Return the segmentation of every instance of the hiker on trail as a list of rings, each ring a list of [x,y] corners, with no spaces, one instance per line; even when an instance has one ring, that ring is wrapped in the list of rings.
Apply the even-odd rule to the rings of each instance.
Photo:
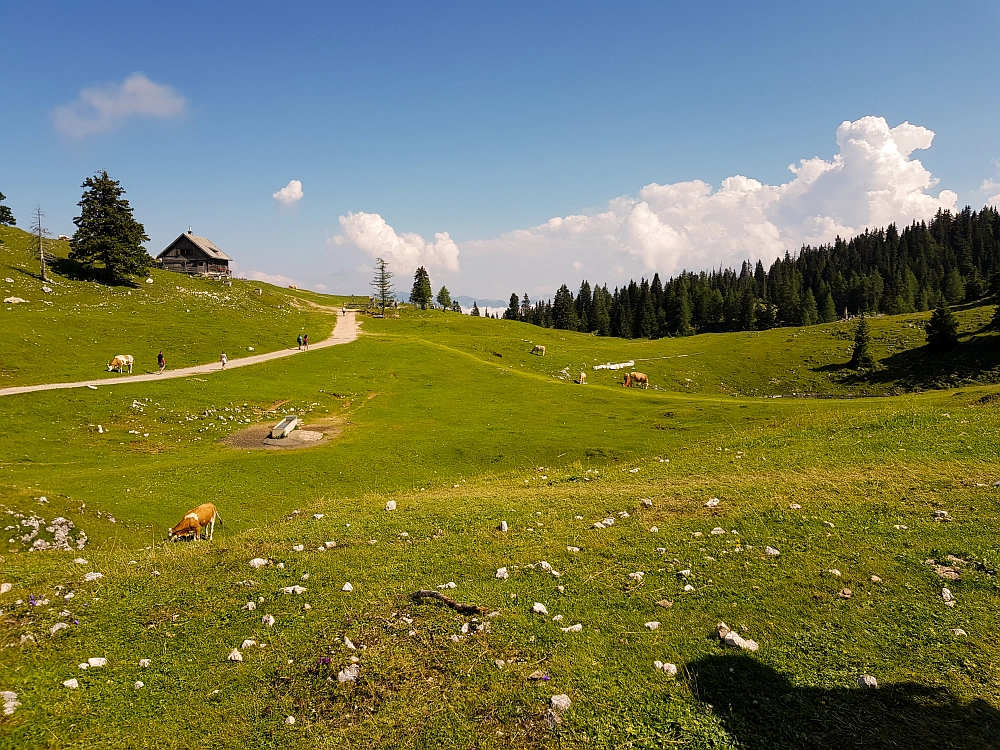
[[[344,304],[342,308],[342,316],[346,316],[346,304]]]
[[[223,351],[220,358],[222,369],[224,370],[228,361],[226,353]]]
[[[308,351],[309,347],[308,340],[308,336],[307,334],[303,336],[303,346],[304,344],[306,350]]]
[[[157,360],[159,369],[159,373],[163,372],[165,368],[165,358],[163,353],[161,349],[158,355]]]
[[[303,341],[303,336],[301,333],[297,336],[297,340],[298,348],[300,351],[302,349]]]

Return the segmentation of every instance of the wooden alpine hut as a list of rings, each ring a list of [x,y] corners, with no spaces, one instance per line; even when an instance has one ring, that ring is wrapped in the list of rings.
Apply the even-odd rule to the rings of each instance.
[[[232,259],[206,238],[194,235],[190,227],[188,232],[182,234],[163,250],[156,259],[165,270],[194,275],[231,276],[229,264]]]

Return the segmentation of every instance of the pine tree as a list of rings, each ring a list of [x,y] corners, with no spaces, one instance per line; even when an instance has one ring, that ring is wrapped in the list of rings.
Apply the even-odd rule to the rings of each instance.
[[[870,369],[875,367],[876,363],[871,352],[871,340],[867,317],[862,315],[855,332],[853,350],[850,365],[853,369]]]
[[[152,264],[152,259],[141,244],[149,240],[145,233],[143,225],[134,219],[129,202],[122,197],[125,193],[119,182],[111,179],[105,170],[92,177],[88,177],[81,186],[85,189],[80,203],[81,215],[73,219],[77,229],[70,242],[70,258],[89,268],[102,265],[108,280],[114,283],[124,281],[133,276],[146,273]]]
[[[560,287],[555,296],[552,313],[553,319],[553,326],[558,329],[569,330],[577,330],[578,324],[573,295],[565,284]]]
[[[0,205],[0,222],[0,226],[16,226],[16,221],[9,206]],[[0,192],[0,204],[7,198]]]
[[[415,271],[413,287],[410,294],[409,301],[415,305],[419,305],[421,309],[426,309],[433,299],[433,294],[430,279],[428,273],[422,265]]]
[[[476,317],[480,317],[481,315],[480,311],[476,302],[474,300],[472,309],[470,315]]]
[[[945,277],[944,287],[942,290],[946,301],[950,304],[961,302],[965,296],[965,288],[961,276],[956,268],[952,268]]]
[[[388,265],[380,256],[375,263],[375,274],[371,285],[374,289],[376,302],[381,306],[382,314],[384,317],[386,307],[390,302],[394,295],[394,286],[391,281],[394,274],[388,270]]]
[[[520,304],[516,293],[512,293],[510,297],[509,304],[503,315],[504,319],[516,321],[520,320]]]
[[[819,308],[819,321],[825,323],[836,321],[836,311],[832,295],[829,291],[824,291],[821,296],[821,300]]]
[[[442,309],[447,310],[451,307],[452,303],[450,293],[446,286],[442,286],[436,298],[437,302],[441,305]]]
[[[605,287],[596,289],[593,300],[593,318],[591,322],[591,329],[597,332],[598,335],[605,336],[610,336],[610,306],[609,299],[610,295]]]
[[[462,313],[462,308],[460,304],[457,299],[452,301],[451,310],[458,313]]]
[[[811,289],[808,289],[802,299],[801,312],[801,324],[806,326],[816,324],[819,320],[819,312],[815,297]]]
[[[935,351],[947,351],[957,346],[959,342],[958,331],[958,320],[948,306],[944,304],[935,309],[926,325],[926,336],[929,347]]]
[[[519,320],[526,322],[531,322],[532,307],[529,296],[526,292],[522,298],[521,303]]]

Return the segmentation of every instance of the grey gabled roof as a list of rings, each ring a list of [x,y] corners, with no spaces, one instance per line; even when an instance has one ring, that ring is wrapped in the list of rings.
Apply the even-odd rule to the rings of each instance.
[[[169,250],[182,238],[186,238],[197,246],[206,253],[209,257],[220,260],[232,261],[231,258],[206,238],[194,235],[190,233],[183,233],[179,237],[174,240],[165,250],[160,253],[161,256]]]

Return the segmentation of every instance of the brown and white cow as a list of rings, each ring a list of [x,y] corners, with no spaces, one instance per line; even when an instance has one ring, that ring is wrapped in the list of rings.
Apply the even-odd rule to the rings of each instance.
[[[646,374],[637,372],[632,372],[625,375],[623,385],[625,387],[640,386],[645,389],[648,388],[648,377]]]
[[[174,541],[181,538],[192,538],[196,541],[200,540],[203,528],[207,531],[207,540],[212,541],[214,534],[214,526],[217,519],[222,525],[222,520],[218,513],[215,505],[211,503],[205,503],[188,512],[183,518],[169,533],[169,540]]]
[[[546,347],[541,345],[534,345],[530,353],[540,356],[545,356]]]
[[[108,371],[116,370],[121,374],[126,366],[131,375],[134,361],[133,355],[117,355],[107,364]]]

